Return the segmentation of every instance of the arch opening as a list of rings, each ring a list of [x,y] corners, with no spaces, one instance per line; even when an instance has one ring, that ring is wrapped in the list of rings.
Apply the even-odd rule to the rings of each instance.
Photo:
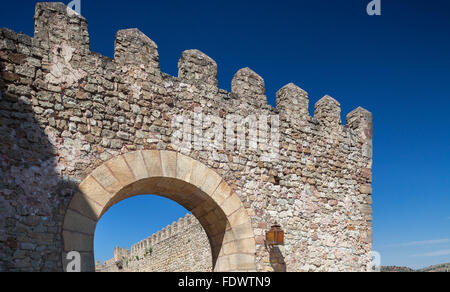
[[[174,201],[158,195],[143,195],[128,198],[112,206],[99,221],[96,227],[94,239],[94,254],[96,262],[95,271],[102,272],[212,272],[212,259],[210,243],[203,227],[197,219],[187,210],[182,206]]]
[[[69,261],[66,257],[67,252],[76,251],[81,254],[81,271],[94,271],[93,241],[96,224],[110,207],[121,201],[134,196],[146,194],[154,194],[168,198],[180,204],[194,215],[203,227],[210,243],[213,262],[212,266],[214,271],[255,271],[255,239],[249,218],[246,211],[239,198],[225,181],[216,172],[205,165],[189,157],[173,151],[148,150],[128,153],[112,159],[101,165],[82,181],[79,187],[80,191],[75,194],[67,210],[64,222],[62,234],[64,246],[62,258],[64,270]]]

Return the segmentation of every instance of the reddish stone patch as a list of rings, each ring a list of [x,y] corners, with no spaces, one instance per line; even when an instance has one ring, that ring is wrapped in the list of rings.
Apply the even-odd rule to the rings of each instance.
[[[2,77],[5,81],[9,81],[12,82],[20,80],[20,78],[17,74],[10,72],[2,72]]]
[[[261,236],[256,236],[255,240],[256,242],[256,244],[260,244],[261,245],[265,243],[265,237],[260,235]]]
[[[9,237],[5,243],[5,247],[6,246],[13,249],[17,249],[18,245],[17,240],[11,237]]]
[[[363,168],[360,173],[362,177],[367,178],[371,178],[372,176],[372,170],[368,168]]]
[[[258,224],[258,228],[265,229],[267,229],[267,223],[265,222],[259,222]]]
[[[336,200],[329,200],[328,204],[331,206],[336,206],[338,203],[338,201]]]
[[[13,63],[18,64],[22,64],[25,57],[23,54],[13,53],[9,53],[8,56],[8,60]]]

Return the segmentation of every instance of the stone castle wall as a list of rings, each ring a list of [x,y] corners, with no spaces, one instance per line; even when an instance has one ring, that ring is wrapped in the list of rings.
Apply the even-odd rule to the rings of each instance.
[[[187,215],[146,239],[134,244],[131,248],[131,252],[124,248],[115,247],[114,254],[114,258],[106,261],[102,264],[97,262],[96,267],[96,271],[101,272],[212,272],[212,267],[211,248],[206,233],[198,220],[193,215]]]
[[[238,268],[240,258],[255,259],[254,266],[244,266],[241,270],[275,271],[360,271],[369,269],[372,238],[372,115],[360,107],[348,114],[346,126],[341,123],[340,103],[326,95],[315,104],[314,117],[308,113],[309,99],[307,92],[293,84],[288,84],[277,93],[277,109],[267,104],[263,79],[249,68],[240,69],[233,78],[230,92],[218,88],[216,62],[198,50],[186,50],[180,57],[178,77],[170,76],[160,71],[157,45],[137,29],[122,30],[117,33],[114,59],[108,58],[90,51],[87,21],[82,16],[70,11],[61,3],[38,3],[36,7],[34,36],[30,37],[7,29],[0,29],[0,271],[60,271],[64,269],[61,257],[74,242],[69,237],[77,233],[84,238],[80,252],[88,259],[87,270],[93,262],[93,232],[98,218],[73,211],[70,207],[80,203],[72,200],[80,193],[79,185],[98,167],[125,153],[150,150],[175,150],[172,139],[177,129],[173,128],[173,117],[189,114],[200,107],[205,115],[224,117],[231,115],[250,117],[255,115],[276,116],[278,120],[279,157],[275,160],[264,159],[268,151],[257,149],[222,148],[216,151],[195,148],[185,154],[213,170],[230,186],[233,196],[239,199],[244,208],[238,212],[250,218],[251,234],[241,234],[238,227],[234,237],[245,236],[242,241],[230,242],[226,247],[214,246],[224,257],[224,266]],[[272,249],[265,246],[264,235],[273,222],[279,222],[285,232],[285,245]],[[223,220],[223,225],[240,223],[241,216],[230,216]],[[189,197],[179,197],[178,202],[184,206],[197,205]],[[65,217],[78,221],[63,232]],[[208,216],[199,217],[202,226],[212,226]],[[245,256],[227,254],[235,249],[245,250]],[[81,226],[90,232],[80,233],[75,229]],[[230,205],[221,205],[222,210],[230,209]]]

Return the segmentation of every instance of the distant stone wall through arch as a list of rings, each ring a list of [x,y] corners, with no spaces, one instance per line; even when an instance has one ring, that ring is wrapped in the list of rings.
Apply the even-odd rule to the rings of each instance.
[[[212,260],[210,243],[204,229],[199,221],[192,214],[186,214],[184,217],[177,220],[147,237],[131,245],[131,247],[122,247],[116,246],[114,249],[114,256],[106,261],[96,261],[95,272],[212,272]]]

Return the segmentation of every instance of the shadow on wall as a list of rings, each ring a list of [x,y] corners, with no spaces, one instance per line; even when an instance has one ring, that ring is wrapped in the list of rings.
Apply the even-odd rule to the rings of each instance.
[[[283,255],[278,247],[274,246],[275,247],[268,247],[270,248],[269,253],[270,259],[270,263],[272,267],[274,272],[286,272],[286,264]]]
[[[45,127],[48,123],[48,118],[54,114],[53,110],[48,109],[38,118],[33,108],[32,90],[39,94],[39,90],[26,78],[14,73],[13,66],[20,66],[24,61],[26,57],[13,51],[0,51],[0,271],[62,271],[61,255],[62,251],[61,226],[58,222],[63,222],[65,211],[72,195],[77,189],[76,183],[63,180],[60,175],[61,171],[57,169],[57,159],[51,139],[45,132]]]

